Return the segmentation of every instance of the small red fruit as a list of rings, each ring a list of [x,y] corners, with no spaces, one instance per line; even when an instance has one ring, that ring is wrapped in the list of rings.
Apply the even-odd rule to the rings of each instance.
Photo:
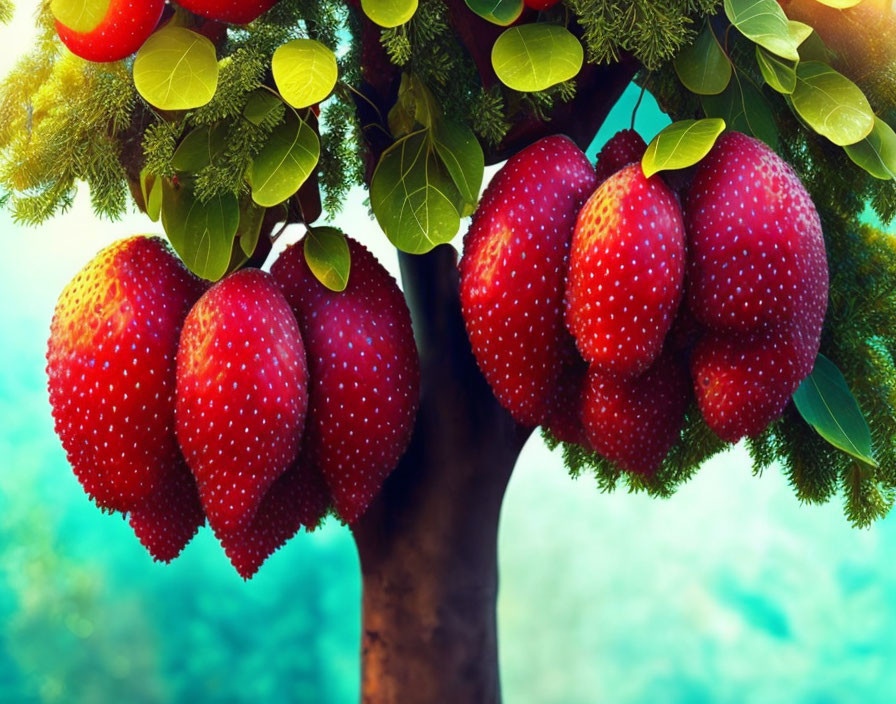
[[[568,348],[572,356],[565,365],[557,381],[544,425],[558,441],[573,443],[591,449],[581,418],[584,390],[588,370],[588,366],[575,349],[574,344],[570,338]]]
[[[361,516],[405,451],[413,429],[419,398],[419,362],[407,304],[393,278],[360,243],[348,238],[352,266],[346,290],[336,293],[319,282],[307,266],[301,244],[288,248],[273,265],[272,274],[282,288],[298,319],[306,346],[311,380],[308,423],[305,438],[309,461],[319,468],[328,484],[338,516],[349,525]]]
[[[473,351],[479,366],[498,400],[518,422],[531,427],[546,421],[554,392],[570,353],[563,321],[563,294],[571,237],[579,209],[596,184],[594,170],[584,153],[566,136],[552,136],[541,140],[514,155],[494,177],[485,192],[464,242],[464,254],[460,264],[462,310]]]
[[[606,142],[597,156],[596,165],[597,180],[599,184],[627,165],[641,160],[647,148],[647,144],[639,133],[631,129],[625,129],[618,132]]]
[[[56,429],[75,473],[87,493],[101,507],[125,512],[139,506],[159,485],[180,456],[175,436],[175,358],[181,327],[189,309],[203,292],[205,284],[188,272],[161,238],[140,236],[122,240],[101,251],[63,290],[56,305],[47,352],[48,388]]]
[[[558,3],[560,0],[524,0],[524,4],[530,9],[541,11],[549,9]]]
[[[589,371],[583,404],[582,418],[590,443],[600,454],[626,471],[643,474],[651,474],[657,470],[671,447],[678,441],[690,398],[690,386],[686,367],[679,363],[672,354],[665,353],[642,375],[634,379],[623,379],[602,374],[593,366]]]
[[[681,210],[672,192],[658,176],[645,177],[640,164],[631,164],[607,179],[594,193],[579,213],[572,244],[566,294],[566,322],[583,357],[601,373],[635,376],[646,370],[658,356],[676,314],[682,293],[685,256],[685,238]]]
[[[285,298],[269,275],[253,268],[233,273],[212,287],[190,311],[183,328],[177,359],[177,438],[198,484],[203,506],[210,524],[218,537],[242,530],[250,524],[269,487],[296,461],[307,407],[307,368],[300,330]]]
[[[233,24],[248,24],[273,7],[280,0],[178,0],[178,3],[186,9],[198,15],[222,22]]]
[[[156,28],[164,10],[166,0],[109,0],[107,12],[96,26],[87,31],[76,31],[56,20],[56,27],[59,37],[72,53],[86,60],[96,62],[111,62],[123,59],[136,52],[141,47]]]

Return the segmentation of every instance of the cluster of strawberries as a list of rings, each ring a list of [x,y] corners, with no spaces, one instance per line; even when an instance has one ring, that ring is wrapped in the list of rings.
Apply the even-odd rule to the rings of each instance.
[[[578,148],[562,135],[546,138],[515,155],[491,181],[467,237],[461,266],[463,314],[477,361],[498,399],[521,424],[546,426],[559,439],[592,449],[627,472],[654,473],[680,436],[685,414],[695,398],[707,425],[726,442],[757,435],[781,414],[794,391],[814,366],[827,304],[828,274],[822,227],[811,199],[792,169],[763,143],[737,132],[725,133],[698,166],[689,185],[678,194],[658,174],[646,179],[639,162],[647,146],[637,133],[626,129],[610,140],[599,154],[596,171]]]
[[[98,254],[61,293],[53,321],[48,353],[49,392],[56,428],[78,480],[101,509],[126,513],[138,538],[157,560],[171,561],[207,520],[239,574],[248,579],[269,555],[303,527],[314,528],[330,509],[349,525],[360,517],[408,445],[418,405],[419,365],[409,312],[397,283],[363,246],[349,239],[352,266],[347,289],[338,293],[325,288],[308,268],[301,244],[291,247],[274,262],[271,275],[256,269],[239,270],[212,286],[190,274],[159,237],[133,237],[115,243]]]

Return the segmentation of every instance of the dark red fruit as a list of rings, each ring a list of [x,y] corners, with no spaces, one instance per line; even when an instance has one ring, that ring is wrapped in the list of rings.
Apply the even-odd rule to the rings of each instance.
[[[78,32],[56,21],[56,28],[60,38],[72,53],[86,60],[96,62],[109,62],[121,60],[136,52],[154,31],[162,15],[165,5],[165,0],[110,0],[108,10],[97,26],[87,31]]]
[[[328,484],[338,516],[350,525],[360,517],[408,446],[419,402],[419,363],[407,303],[393,278],[362,245],[348,238],[352,266],[346,290],[334,293],[318,281],[306,264],[302,244],[288,248],[273,265],[272,274],[282,288],[298,319],[307,351],[311,383],[308,420],[305,438],[309,461],[321,471]]]
[[[221,22],[233,24],[248,24],[273,7],[280,0],[178,0],[178,4],[195,14]]]
[[[643,138],[635,131],[631,129],[625,129],[618,132],[606,142],[597,156],[596,165],[597,180],[599,184],[627,165],[634,162],[640,162],[646,150],[647,145]]]
[[[539,141],[513,156],[495,176],[487,188],[464,241],[464,253],[461,263],[461,300],[467,331],[478,364],[498,400],[518,422],[531,426],[542,424],[548,417],[554,391],[570,353],[563,321],[563,292],[571,238],[578,210],[596,185],[594,171],[585,154],[565,136],[552,136]]]
[[[558,3],[560,0],[524,0],[524,3],[528,8],[539,11],[543,11],[549,9]]]
[[[177,357],[177,438],[198,484],[204,510],[218,538],[247,528],[269,488],[297,459],[307,406],[307,368],[300,330],[280,289],[268,274],[252,268],[233,273],[212,287],[191,310],[184,325]]]
[[[188,312],[206,286],[189,273],[161,239],[140,236],[122,240],[101,251],[63,290],[56,305],[47,352],[48,388],[56,429],[75,473],[87,493],[100,507],[126,512],[140,505],[159,485],[180,456],[175,436],[175,357],[182,324]]]

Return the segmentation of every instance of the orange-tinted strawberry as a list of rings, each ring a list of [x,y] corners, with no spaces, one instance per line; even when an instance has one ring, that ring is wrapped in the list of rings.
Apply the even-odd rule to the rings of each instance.
[[[140,236],[119,241],[100,252],[64,289],[57,304],[48,346],[48,385],[55,426],[75,473],[87,493],[101,507],[125,512],[140,505],[160,484],[168,471],[181,460],[174,432],[175,357],[182,324],[188,312],[206,286],[189,273],[161,239]]]
[[[219,537],[227,556],[241,577],[248,580],[255,574],[267,558],[294,536],[302,526],[312,529],[318,525],[325,515],[330,502],[329,492],[321,474],[301,456],[296,463],[276,480],[264,497],[251,523],[245,529]]]
[[[600,184],[619,170],[629,164],[640,161],[646,151],[647,145],[642,136],[632,129],[625,129],[618,132],[606,142],[597,156],[596,165],[597,182]]]
[[[499,402],[520,422],[533,427],[546,421],[555,388],[569,354],[563,322],[563,291],[571,237],[578,210],[596,185],[594,170],[585,155],[565,136],[552,136],[539,141],[513,156],[494,177],[485,192],[464,242],[464,253],[461,263],[461,300],[466,327],[476,360]]]
[[[346,290],[334,293],[318,281],[306,264],[302,244],[288,248],[273,265],[272,274],[282,288],[298,319],[307,350],[311,383],[308,420],[305,438],[309,461],[319,468],[328,484],[336,511],[342,520],[351,525],[363,513],[408,446],[419,402],[419,363],[408,307],[394,279],[363,246],[350,238],[351,269]]]
[[[108,7],[104,15],[95,26],[86,31],[76,31],[57,20],[56,29],[62,42],[76,55],[84,59],[95,62],[109,62],[121,60],[136,52],[154,31],[163,13],[165,6],[165,0],[109,0]]]
[[[153,493],[129,514],[129,522],[138,539],[156,561],[169,562],[176,558],[204,523],[205,519],[194,478],[183,460],[179,458],[178,462],[167,474]]]
[[[198,484],[202,503],[210,524],[218,537],[241,530],[250,524],[269,487],[296,461],[306,413],[308,376],[302,338],[291,309],[271,276],[258,270],[248,269],[234,273],[213,286],[195,305],[185,321],[177,357],[177,390],[176,423],[178,440]]]
[[[280,0],[178,0],[179,4],[194,13],[217,21],[235,24],[246,24],[255,20],[262,14],[272,8]]]
[[[681,211],[673,194],[659,176],[645,177],[639,164],[631,164],[611,176],[594,192],[579,213],[571,250],[566,293],[566,322],[583,357],[600,373],[634,376],[646,370],[659,355],[681,299],[685,264],[685,238]]]
[[[582,418],[589,440],[596,451],[626,471],[644,474],[654,473],[672,446],[679,438],[685,415],[690,399],[690,384],[686,369],[672,354],[663,353],[650,369],[635,379],[626,379],[605,375],[593,367],[589,371],[583,405]]]

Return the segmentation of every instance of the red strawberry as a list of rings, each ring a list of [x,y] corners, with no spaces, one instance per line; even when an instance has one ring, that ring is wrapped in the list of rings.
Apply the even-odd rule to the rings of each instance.
[[[176,558],[204,523],[205,519],[194,478],[181,458],[155,490],[141,505],[130,512],[129,522],[139,540],[156,561],[169,562]]]
[[[590,444],[581,420],[581,412],[584,390],[589,365],[579,356],[570,340],[569,348],[573,357],[565,364],[556,384],[545,425],[555,438],[563,442],[579,444],[590,449]]]
[[[128,512],[153,492],[180,455],[174,432],[175,354],[184,317],[205,288],[202,282],[190,274],[160,238],[139,236],[119,241],[100,252],[63,290],[57,304],[48,346],[48,385],[55,426],[75,473],[87,493],[103,508]]]
[[[566,321],[583,356],[598,372],[632,376],[645,371],[659,354],[680,302],[684,277],[685,241],[681,211],[673,194],[658,175],[646,179],[639,164],[631,164],[607,179],[594,193],[579,213],[571,250],[566,293]]]
[[[793,170],[763,142],[739,133],[731,132],[723,135],[699,166],[686,200],[686,223],[689,240],[689,298],[692,312],[704,323],[717,329],[748,331],[779,323],[796,315],[817,317],[819,326],[823,318],[827,300],[828,278],[824,242],[819,218],[810,197]]]
[[[593,366],[589,371],[583,406],[582,419],[591,443],[600,454],[626,471],[647,474],[655,472],[670,449],[679,438],[690,397],[689,382],[686,368],[678,362],[672,354],[665,353],[642,375],[634,379],[623,379],[602,374]]]
[[[640,161],[646,151],[647,145],[643,138],[634,129],[625,129],[618,132],[606,142],[597,156],[596,165],[597,180],[599,184],[624,167],[631,163]]]
[[[86,60],[96,62],[109,62],[121,60],[136,52],[154,31],[162,15],[165,5],[165,0],[109,0],[108,7],[104,16],[91,28],[80,31],[70,28],[57,18],[56,29],[62,42],[76,55]],[[54,6],[54,13],[60,14]]]
[[[218,537],[241,530],[250,524],[264,496],[275,480],[291,466],[298,454],[307,405],[307,370],[301,333],[285,298],[269,275],[253,268],[234,273],[213,286],[191,310],[184,325],[177,357],[177,438],[197,482],[203,506],[210,524]]]
[[[306,345],[311,382],[308,423],[305,438],[309,460],[320,469],[328,484],[336,510],[343,521],[351,525],[362,514],[404,452],[412,432],[419,399],[419,363],[407,304],[393,278],[360,243],[348,238],[352,266],[346,290],[336,293],[319,282],[306,264],[301,243],[286,250],[273,265],[272,272],[296,313]]]
[[[578,210],[596,185],[594,171],[586,156],[565,136],[552,136],[539,141],[513,156],[493,178],[484,195],[464,241],[464,254],[461,264],[461,299],[466,327],[477,362],[498,400],[519,422],[532,427],[546,421],[554,390],[570,352],[563,323],[563,293],[570,242]]]
[[[179,4],[191,12],[217,21],[235,24],[248,24],[273,7],[279,0],[178,0]]]
[[[323,476],[300,456],[299,460],[275,481],[261,503],[258,510],[249,526],[238,532],[221,536],[221,542],[227,556],[242,578],[249,579],[255,574],[267,558],[294,536],[303,525],[311,529],[317,526],[326,513],[330,499]]]

